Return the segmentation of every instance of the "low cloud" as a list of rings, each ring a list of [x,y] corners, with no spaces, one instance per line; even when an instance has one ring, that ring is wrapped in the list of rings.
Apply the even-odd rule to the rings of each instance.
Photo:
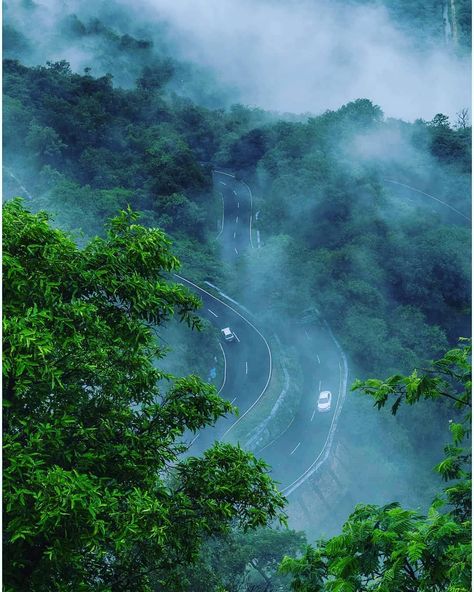
[[[140,4],[152,19],[169,22],[168,35],[182,57],[210,67],[222,81],[240,90],[240,100],[269,110],[319,113],[327,109],[333,109],[353,99],[366,97],[379,104],[387,115],[412,120],[421,116],[430,120],[438,111],[451,115],[470,104],[470,61],[455,56],[447,47],[420,51],[414,48],[414,43],[391,22],[387,12],[380,6],[359,6],[319,0],[308,2],[270,2],[263,0],[181,0],[175,3],[168,0],[142,0]]]
[[[282,112],[320,113],[361,97],[368,98],[380,105],[388,116],[412,120],[420,117],[430,120],[438,111],[453,116],[462,108],[470,105],[470,59],[457,56],[448,46],[422,45],[417,30],[410,36],[394,23],[382,6],[323,0],[291,1],[263,0],[137,0],[132,4],[123,0],[89,3],[68,0],[49,1],[45,4],[37,3],[34,16],[35,26],[31,27],[31,12],[19,1],[9,2],[5,19],[21,30],[34,44],[30,59],[45,60],[68,59],[76,71],[92,65],[94,75],[103,74],[100,59],[94,64],[97,42],[92,39],[70,40],[57,25],[66,15],[75,14],[81,19],[101,18],[108,26],[116,26],[120,32],[146,36],[178,58],[209,68],[224,87],[235,89],[234,101]]]

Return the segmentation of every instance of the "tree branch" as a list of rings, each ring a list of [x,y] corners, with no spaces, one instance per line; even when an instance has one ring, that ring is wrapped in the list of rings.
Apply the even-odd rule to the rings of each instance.
[[[258,566],[258,562],[256,559],[252,559],[251,561],[250,559],[250,564],[256,569],[265,581],[267,585],[267,589],[269,589],[271,585],[271,578],[268,577],[262,569]]]

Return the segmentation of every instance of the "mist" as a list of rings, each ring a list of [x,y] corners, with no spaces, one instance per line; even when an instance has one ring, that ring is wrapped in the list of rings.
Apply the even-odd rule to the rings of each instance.
[[[319,113],[360,97],[367,97],[379,104],[387,115],[412,120],[421,116],[429,119],[439,112],[451,114],[470,104],[469,60],[458,58],[446,47],[414,52],[414,41],[397,29],[382,6],[353,6],[340,2],[317,2],[282,3],[244,0],[238,3],[228,0],[170,2],[159,0],[141,4],[147,7],[151,18],[165,19],[170,25],[169,34],[184,57],[208,66],[225,82],[238,88],[243,102],[278,111]]]
[[[366,5],[318,0],[288,3],[263,0],[209,0],[170,2],[166,0],[140,0],[132,6],[120,0],[116,3],[98,2],[93,6],[78,2],[49,2],[45,5],[38,4],[35,13],[38,26],[33,29],[21,8],[15,6],[5,17],[31,41],[28,63],[65,59],[78,71],[92,66],[95,76],[111,71],[119,84],[132,84],[134,79],[121,72],[120,58],[107,59],[107,52],[97,39],[74,40],[57,26],[68,15],[74,14],[86,21],[97,18],[125,33],[152,40],[155,48],[172,53],[175,58],[198,65],[205,70],[225,93],[225,103],[240,102],[273,111],[317,114],[361,97],[371,98],[387,115],[411,121],[420,117],[429,120],[438,112],[451,116],[470,104],[470,58],[459,54],[447,38],[444,44],[420,43],[420,31],[403,28],[393,22],[385,7],[378,5]]]

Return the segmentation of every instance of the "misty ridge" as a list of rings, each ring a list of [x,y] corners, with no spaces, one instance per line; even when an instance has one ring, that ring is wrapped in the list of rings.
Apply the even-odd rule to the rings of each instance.
[[[340,0],[242,0],[102,2],[14,0],[4,2],[3,194],[11,324],[7,326],[8,371],[22,378],[6,383],[13,402],[7,409],[9,507],[7,577],[13,590],[87,589],[101,591],[275,592],[358,589],[368,592],[376,581],[389,592],[469,590],[468,547],[470,540],[470,453],[464,444],[470,437],[470,346],[471,318],[471,223],[470,4],[464,0]],[[211,442],[236,404],[266,394],[227,440]],[[271,373],[262,393],[254,386],[268,371],[243,319],[231,316],[227,304],[256,324],[268,341]],[[325,454],[321,467],[284,500],[291,472],[299,478]],[[330,389],[333,398],[329,413],[318,412],[318,396]],[[21,336],[33,327],[33,346]],[[232,332],[229,344],[221,334],[226,324]],[[56,503],[59,488],[66,511]],[[191,284],[207,292],[185,291]]]
[[[5,23],[17,31],[18,48],[30,65],[66,59],[78,73],[86,67],[93,67],[93,75],[99,76],[111,71],[118,84],[133,85],[133,61],[149,60],[150,44],[183,62],[199,66],[208,82],[219,80],[221,98],[226,102],[241,102],[273,111],[317,114],[361,97],[368,97],[381,107],[387,115],[413,121],[420,116],[430,119],[439,112],[452,116],[470,103],[470,58],[464,44],[470,44],[457,30],[456,45],[443,26],[443,2],[422,2],[417,14],[417,3],[348,2],[308,1],[303,2],[231,1],[169,2],[162,0],[151,2],[139,0],[130,14],[127,2],[98,2],[91,5],[80,2],[6,3]],[[110,55],[111,33],[97,27],[97,18],[105,26],[136,38],[134,60],[117,51]],[[176,89],[189,76],[189,71],[176,75]],[[38,26],[30,27],[32,13]],[[187,79],[188,92],[195,93]]]

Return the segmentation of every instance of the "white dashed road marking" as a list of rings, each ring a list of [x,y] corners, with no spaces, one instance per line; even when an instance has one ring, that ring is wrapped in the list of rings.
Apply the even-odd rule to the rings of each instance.
[[[218,317],[218,316],[215,312],[210,309],[208,309],[209,312],[216,317]]]
[[[245,373],[248,374],[248,364],[249,363],[245,362]]]
[[[235,332],[234,331],[234,335],[238,343],[239,342],[240,344],[240,340]]]
[[[291,455],[297,450],[301,443],[300,441],[290,454]]]
[[[192,440],[189,445],[190,446],[195,442],[200,435],[199,432]]]
[[[316,410],[315,408],[311,417],[311,420],[310,421],[312,422],[314,418],[316,411]]]
[[[238,251],[237,248],[234,248],[235,253],[238,255]]]
[[[237,215],[235,222],[238,223],[239,218]]]
[[[320,360],[319,355],[317,355],[317,359],[319,364],[321,363]]]

